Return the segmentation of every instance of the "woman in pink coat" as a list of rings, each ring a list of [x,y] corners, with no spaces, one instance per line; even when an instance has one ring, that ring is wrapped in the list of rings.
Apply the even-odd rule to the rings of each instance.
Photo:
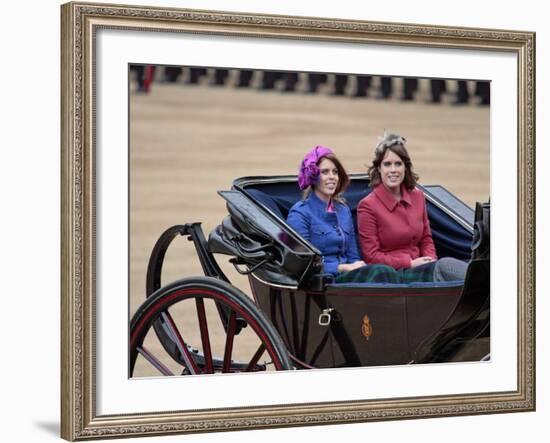
[[[416,186],[418,175],[413,172],[412,162],[405,146],[406,139],[396,134],[385,134],[375,148],[375,157],[369,170],[369,174],[373,191],[360,202],[357,209],[358,221],[359,243],[362,257],[365,262],[389,265],[398,270],[402,270],[405,281],[438,281],[463,280],[467,269],[467,263],[450,257],[438,259],[430,228],[424,195]]]

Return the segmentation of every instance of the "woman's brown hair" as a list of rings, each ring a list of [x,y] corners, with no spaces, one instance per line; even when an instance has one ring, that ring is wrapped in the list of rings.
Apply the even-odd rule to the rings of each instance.
[[[317,165],[319,165],[324,158],[328,159],[332,161],[335,165],[338,171],[338,183],[334,195],[333,200],[343,204],[345,203],[345,199],[343,195],[345,191],[349,185],[350,181],[349,177],[345,169],[339,159],[333,154],[329,154],[319,158]],[[313,186],[309,186],[303,191],[302,195],[302,199],[306,199],[312,191]]]
[[[411,159],[405,146],[406,142],[405,138],[395,134],[385,134],[381,140],[378,143],[375,149],[375,157],[372,162],[372,165],[368,168],[368,172],[370,179],[370,186],[373,188],[382,182],[379,170],[379,168],[388,150],[390,150],[400,157],[405,166],[405,175],[403,183],[406,189],[413,190],[417,183],[419,176],[413,171],[413,167]]]

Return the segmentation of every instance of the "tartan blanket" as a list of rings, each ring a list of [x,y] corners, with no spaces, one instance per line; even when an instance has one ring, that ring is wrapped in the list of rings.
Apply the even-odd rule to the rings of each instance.
[[[416,282],[433,282],[433,273],[436,262],[432,262],[413,268],[396,270],[388,265],[374,264],[364,266],[355,270],[339,274],[334,281],[337,283],[385,283],[406,284]]]

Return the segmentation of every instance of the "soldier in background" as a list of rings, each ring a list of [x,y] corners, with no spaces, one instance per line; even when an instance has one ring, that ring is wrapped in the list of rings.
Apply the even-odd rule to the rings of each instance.
[[[418,79],[416,78],[404,78],[403,81],[403,94],[401,98],[402,101],[413,101],[414,99],[414,95],[418,88]]]
[[[130,70],[136,72],[136,79],[137,85],[136,92],[141,93],[147,93],[150,91],[151,83],[152,83],[155,70],[155,66],[151,65],[130,65]]]
[[[181,75],[182,75],[183,70],[181,67],[171,66],[166,66],[164,69],[164,81],[171,83],[176,83]]]
[[[353,95],[355,97],[368,97],[368,90],[371,84],[372,77],[371,76],[361,75],[357,75],[356,80],[356,89]]]
[[[317,93],[320,85],[326,83],[328,79],[328,75],[327,74],[315,73],[308,73],[307,76],[307,81],[308,85],[307,90],[308,93]]]
[[[441,79],[431,79],[430,82],[431,103],[440,103],[442,94],[446,92],[446,84],[445,80]]]
[[[384,76],[380,78],[380,93],[378,97],[378,98],[383,99],[388,99],[391,97],[393,88],[392,82],[392,78],[390,77]]]
[[[371,80],[371,76],[357,75],[356,80],[355,92],[351,93],[353,97],[367,97],[368,93],[367,91],[370,86]],[[345,91],[347,84],[349,76],[344,74],[337,74],[335,77],[335,82],[333,95],[345,95]]]
[[[254,71],[252,70],[239,70],[238,79],[236,85],[236,87],[242,88],[243,87],[249,87],[252,80],[253,75]]]
[[[288,73],[284,73],[284,86],[282,91],[285,92],[295,92],[299,78],[299,74],[296,72],[286,72]]]
[[[457,91],[455,101],[452,103],[455,105],[460,105],[467,104],[469,101],[470,94],[469,94],[467,82],[463,80],[458,80],[457,83]]]
[[[490,105],[490,85],[489,81],[477,81],[476,84],[475,94],[480,97],[480,101],[479,104],[482,105]]]
[[[209,84],[211,86],[224,86],[228,76],[229,76],[229,70],[227,69],[222,69],[216,68],[214,71],[214,75]]]
[[[200,78],[206,75],[207,73],[207,69],[205,68],[200,68],[190,67],[192,68],[188,68],[188,77],[186,81],[184,82],[187,84],[198,84],[200,80]]]
[[[264,90],[271,90],[275,88],[275,83],[282,78],[282,73],[278,71],[263,71],[262,79],[260,84],[259,89]]]
[[[332,95],[336,95],[338,96],[345,95],[345,91],[347,84],[348,79],[348,75],[344,74],[336,74],[335,76],[334,89],[332,93]]]

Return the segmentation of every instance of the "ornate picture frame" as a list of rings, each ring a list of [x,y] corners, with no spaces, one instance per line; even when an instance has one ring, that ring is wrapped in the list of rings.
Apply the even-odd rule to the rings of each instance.
[[[511,412],[532,411],[535,406],[535,34],[530,32],[444,27],[440,26],[366,22],[347,20],[295,17],[97,4],[75,2],[62,5],[62,178],[62,277],[61,334],[62,364],[61,377],[62,437],[70,441],[98,438],[204,432],[388,420]],[[97,253],[101,240],[97,233],[97,214],[102,208],[96,196],[96,188],[102,176],[97,169],[97,148],[98,138],[96,96],[99,78],[96,64],[97,34],[101,29],[125,33],[144,32],[269,39],[318,42],[370,44],[439,50],[458,49],[513,54],[517,60],[517,288],[513,295],[517,308],[517,388],[488,392],[344,400],[235,407],[210,407],[175,411],[171,409],[136,413],[128,410],[117,413],[98,414],[97,352],[97,278],[98,270]]]

